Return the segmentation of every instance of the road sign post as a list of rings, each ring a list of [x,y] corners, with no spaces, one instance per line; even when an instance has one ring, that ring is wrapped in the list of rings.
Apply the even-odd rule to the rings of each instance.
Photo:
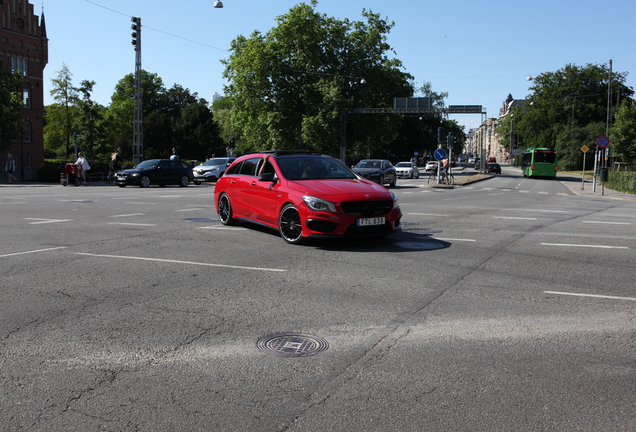
[[[587,146],[583,145],[581,148],[581,150],[584,154],[583,158],[583,162],[582,181],[582,186],[581,190],[584,190],[585,178],[585,174],[586,154],[588,150],[589,152],[589,148]]]

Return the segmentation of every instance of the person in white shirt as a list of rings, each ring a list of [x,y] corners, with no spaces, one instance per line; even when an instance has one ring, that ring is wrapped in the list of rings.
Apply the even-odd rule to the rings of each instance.
[[[90,168],[88,162],[84,156],[83,153],[79,152],[78,154],[78,158],[75,164],[79,167],[81,176],[84,183],[86,183],[86,179],[85,174]]]

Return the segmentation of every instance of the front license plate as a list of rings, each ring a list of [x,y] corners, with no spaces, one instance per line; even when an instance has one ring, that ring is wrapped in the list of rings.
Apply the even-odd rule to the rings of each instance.
[[[357,226],[364,226],[383,225],[385,222],[385,217],[378,217],[374,218],[369,218],[357,219]]]
[[[125,181],[126,178],[122,176],[118,176],[117,179],[117,180],[121,181]]]

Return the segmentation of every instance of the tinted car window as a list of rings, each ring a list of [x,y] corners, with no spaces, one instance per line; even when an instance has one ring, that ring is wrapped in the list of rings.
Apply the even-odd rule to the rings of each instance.
[[[238,174],[251,176],[255,176],[256,174],[256,170],[258,163],[261,159],[262,158],[254,158],[246,160],[241,164],[240,170]]]

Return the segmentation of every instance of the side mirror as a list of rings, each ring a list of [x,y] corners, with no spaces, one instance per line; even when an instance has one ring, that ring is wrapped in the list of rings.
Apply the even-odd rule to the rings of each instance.
[[[269,182],[275,182],[275,177],[274,179],[275,174],[273,173],[263,173],[259,176],[258,180],[260,181]]]

